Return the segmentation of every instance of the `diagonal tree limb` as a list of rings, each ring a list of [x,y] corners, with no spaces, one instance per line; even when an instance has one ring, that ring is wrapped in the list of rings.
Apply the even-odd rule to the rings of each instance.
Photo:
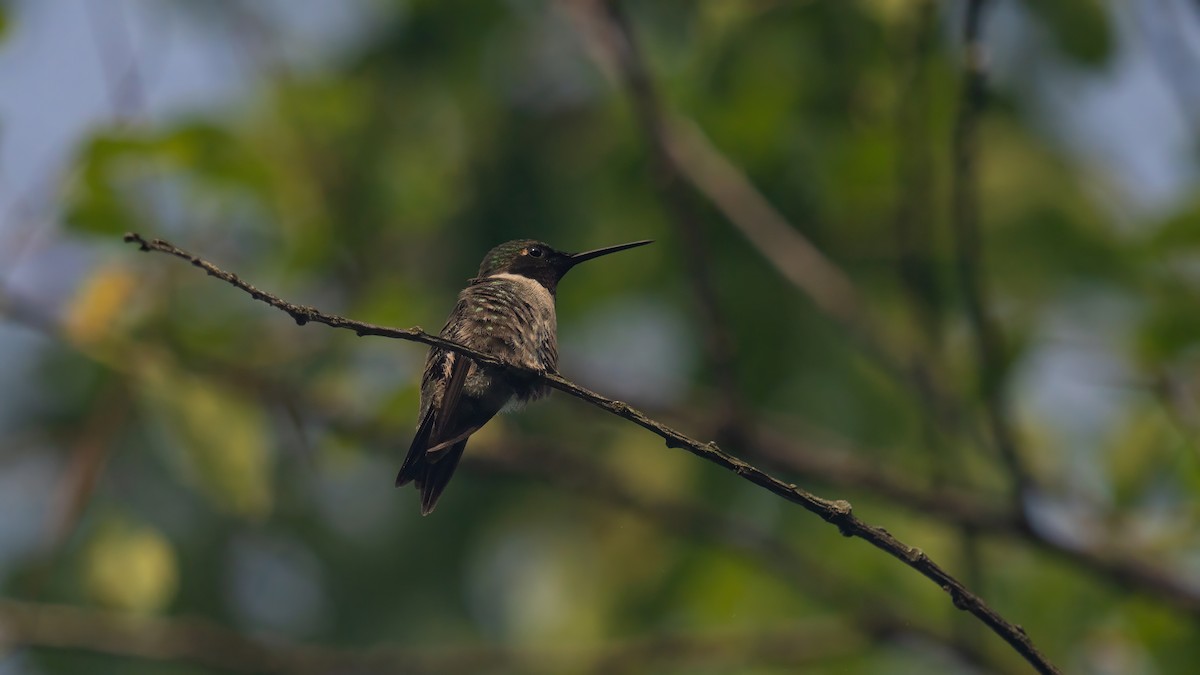
[[[868,492],[874,497],[948,525],[969,528],[984,536],[1006,539],[1040,551],[1075,566],[1118,588],[1139,594],[1161,605],[1200,618],[1200,588],[1189,584],[1185,578],[1119,548],[1113,535],[1086,542],[1073,542],[1032,527],[1010,507],[990,502],[982,496],[949,486],[924,487],[906,475],[861,458],[862,453],[822,442],[796,440],[806,433],[788,434],[760,424],[743,429],[739,446],[771,472],[782,473],[833,488]],[[307,399],[297,400],[291,387],[264,379],[220,361],[204,360],[198,365],[244,387],[250,387],[273,400],[304,410],[308,419],[315,415],[318,423],[355,438],[395,438],[395,429],[375,429],[363,421],[347,424],[342,415],[331,412],[326,403]],[[672,420],[672,426],[686,425],[702,429],[701,436],[710,436],[722,430],[719,421],[692,413],[666,409],[651,412],[656,417]]]
[[[761,425],[741,440],[747,449],[771,471],[783,472],[839,489],[862,490],[898,506],[948,524],[971,527],[986,535],[1004,537],[1040,550],[1167,607],[1200,617],[1200,591],[1161,566],[1147,563],[1112,546],[1112,538],[1083,545],[1062,540],[1022,524],[1020,518],[1007,509],[991,505],[980,497],[957,490],[924,488],[904,476],[858,458],[842,449],[802,442]],[[42,314],[36,305],[10,293],[0,284],[0,316],[46,336],[71,344],[54,318]],[[273,399],[292,404],[293,388],[278,382],[272,382],[218,360],[201,359],[204,373],[217,373],[238,386],[252,388]],[[120,370],[122,361],[131,359],[144,346],[132,343],[104,361],[107,366]],[[317,422],[345,433],[362,434],[362,423],[347,428],[340,419],[325,412]],[[668,416],[702,427],[707,420],[675,411],[662,411]],[[309,418],[324,405],[310,402],[301,406]],[[717,431],[715,427],[704,432],[704,436]],[[95,354],[80,352],[91,359]]]
[[[354,331],[359,337],[368,335],[407,340],[452,351],[482,364],[523,374],[629,421],[663,438],[668,447],[682,449],[734,473],[740,477],[810,512],[837,527],[844,536],[860,538],[891,555],[932,581],[950,596],[955,606],[972,614],[1008,643],[1042,674],[1062,672],[1040,652],[1021,628],[1005,619],[919,549],[905,544],[883,529],[868,524],[854,516],[849,501],[825,499],[777,479],[736,457],[725,453],[714,443],[705,443],[691,438],[649,417],[626,403],[601,396],[554,373],[542,373],[514,366],[492,356],[426,333],[418,328],[400,329],[379,326],[324,313],[313,307],[293,304],[258,289],[230,273],[161,239],[147,240],[135,233],[128,233],[124,241],[138,244],[141,250],[163,252],[188,261],[193,265],[249,294],[254,298],[289,314],[299,325],[318,323]]]

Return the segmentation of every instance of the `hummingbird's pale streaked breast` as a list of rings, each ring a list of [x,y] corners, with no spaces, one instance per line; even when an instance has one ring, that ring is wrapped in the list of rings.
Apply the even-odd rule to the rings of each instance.
[[[600,256],[651,243],[645,240],[569,255],[536,240],[514,240],[495,247],[485,256],[477,276],[461,292],[440,336],[514,364],[542,371],[557,370],[557,331],[554,299],[558,282],[575,265]],[[549,389],[527,378],[479,366],[465,357],[433,347],[428,354],[422,382],[418,430],[395,481],[398,487],[414,481],[420,493],[422,515],[431,512],[457,466],[469,437],[506,406],[519,405],[545,396]]]

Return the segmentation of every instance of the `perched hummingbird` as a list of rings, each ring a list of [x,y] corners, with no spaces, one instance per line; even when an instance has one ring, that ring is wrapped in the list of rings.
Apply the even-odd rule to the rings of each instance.
[[[440,336],[517,365],[553,373],[557,365],[555,295],[558,281],[578,263],[652,242],[645,240],[573,254],[563,253],[537,240],[516,240],[498,245],[485,256],[477,275],[460,294]],[[427,357],[422,382],[418,429],[396,479],[397,488],[413,481],[420,493],[422,515],[429,515],[455,471],[469,437],[505,407],[515,407],[548,395],[548,388],[529,379],[481,366],[453,352],[432,347]]]

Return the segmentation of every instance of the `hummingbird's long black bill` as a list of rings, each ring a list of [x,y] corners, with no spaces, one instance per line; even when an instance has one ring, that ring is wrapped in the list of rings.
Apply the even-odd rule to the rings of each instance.
[[[569,259],[571,266],[602,256],[653,243],[653,240],[643,240],[639,241],[596,249],[571,255]]]

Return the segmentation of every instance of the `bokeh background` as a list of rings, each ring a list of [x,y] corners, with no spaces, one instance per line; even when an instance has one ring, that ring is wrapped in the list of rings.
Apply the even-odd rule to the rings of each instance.
[[[290,300],[372,323],[437,329],[486,250],[505,239],[535,237],[570,251],[650,237],[656,244],[572,271],[558,295],[563,374],[827,497],[851,500],[856,514],[926,552],[1027,632],[1050,659],[1071,673],[1193,673],[1200,662],[1200,378],[1199,4],[1190,0],[990,0],[979,22],[986,97],[966,94],[965,0],[729,0],[626,2],[618,14],[593,0],[385,1],[8,0],[0,14],[0,673],[437,672],[919,673],[1029,672],[1018,655],[914,571],[815,517],[612,416],[562,395],[487,425],[433,515],[420,518],[415,493],[391,485],[414,426],[423,346],[296,323],[188,265],[120,242],[126,230],[168,239]],[[808,242],[825,257],[796,257]]]

